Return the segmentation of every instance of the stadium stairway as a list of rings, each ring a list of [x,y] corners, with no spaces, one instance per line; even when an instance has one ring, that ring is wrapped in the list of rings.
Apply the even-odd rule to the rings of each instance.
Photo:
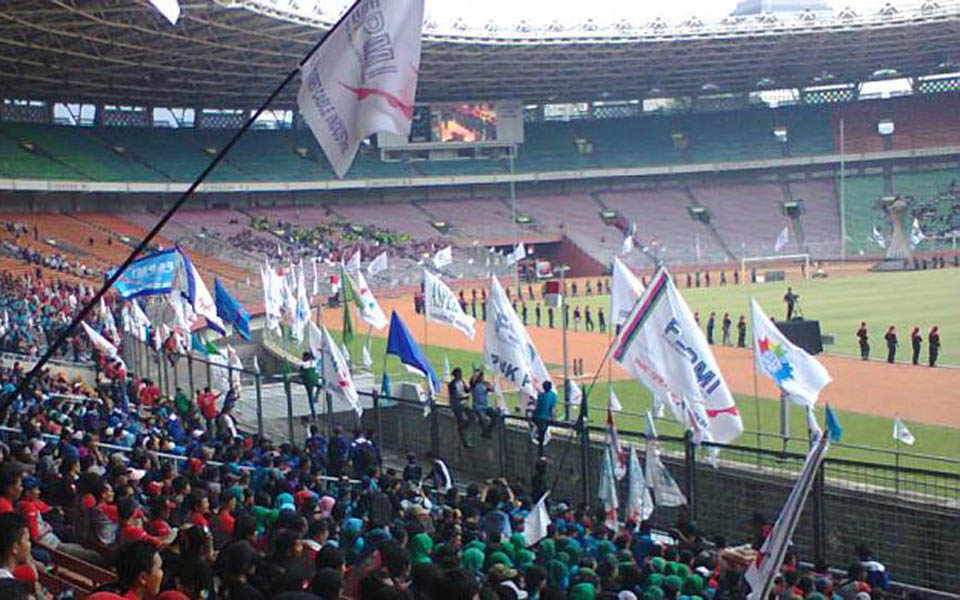
[[[726,242],[720,234],[716,226],[712,220],[707,223],[701,223],[708,234],[722,250],[725,256],[725,259],[736,262],[737,257],[730,249]],[[693,190],[690,186],[686,185],[683,188],[684,193],[692,205],[707,208],[702,205],[696,196]]]

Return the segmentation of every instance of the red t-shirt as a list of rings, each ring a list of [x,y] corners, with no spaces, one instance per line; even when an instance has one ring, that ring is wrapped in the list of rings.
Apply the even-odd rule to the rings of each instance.
[[[215,396],[211,393],[204,393],[199,396],[198,403],[202,415],[207,419],[214,419],[216,415]]]
[[[163,544],[163,540],[160,538],[149,534],[141,527],[137,527],[128,523],[122,526],[119,537],[118,535],[120,545],[130,542],[144,540],[150,541],[150,542],[159,547]]]
[[[5,497],[0,496],[0,514],[13,512],[14,508],[13,504]]]
[[[220,529],[232,537],[236,519],[228,510],[221,510],[217,518]]]

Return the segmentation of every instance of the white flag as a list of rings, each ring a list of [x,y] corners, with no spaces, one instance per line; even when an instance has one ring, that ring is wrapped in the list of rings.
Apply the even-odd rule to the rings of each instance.
[[[816,403],[820,390],[832,380],[829,373],[816,359],[787,339],[767,316],[754,298],[751,298],[751,313],[753,337],[753,347],[756,370],[770,377],[779,388],[789,394],[792,399],[801,404],[812,405]]]
[[[653,514],[654,504],[649,489],[646,485],[644,475],[642,471],[635,446],[630,443],[628,462],[628,490],[626,510],[626,519],[639,523],[648,519]]]
[[[318,266],[319,258],[315,257],[311,259],[313,273],[312,292],[312,296],[318,296],[320,293],[320,281],[318,271]]]
[[[355,272],[361,270],[361,250],[358,248],[344,264],[344,267],[349,271]]]
[[[367,346],[362,346],[362,363],[365,368],[369,369],[373,367],[373,361]]]
[[[448,246],[437,251],[432,259],[435,268],[439,270],[452,263],[452,246]]]
[[[674,479],[660,459],[659,452],[653,439],[648,438],[645,451],[646,475],[646,485],[652,492],[657,506],[673,507],[687,504],[687,500]]]
[[[912,224],[911,229],[911,241],[914,246],[919,245],[926,237],[921,228],[917,217],[915,217]]]
[[[260,374],[261,373],[260,364],[259,366],[258,356],[254,353],[253,360],[253,369],[256,374]]]
[[[893,438],[907,445],[913,445],[915,442],[915,438],[901,418],[897,417],[894,421],[893,428]]]
[[[85,332],[89,338],[93,346],[100,351],[106,356],[112,359],[119,358],[117,348],[105,338],[92,328],[85,322],[81,320],[81,324]]]
[[[420,63],[421,35],[425,0],[360,0],[340,24],[330,32],[318,50],[301,68],[302,81],[298,96],[300,110],[338,177],[342,178],[349,169],[362,140],[374,133],[388,133],[405,138],[409,136],[413,115],[415,94]]]
[[[745,578],[751,589],[747,600],[760,600],[766,598],[773,580],[780,573],[780,568],[803,509],[804,504],[829,445],[828,436],[824,435],[810,451],[798,479],[791,491],[776,521],[752,564],[748,568],[745,574]]]
[[[368,274],[372,277],[381,272],[387,270],[388,266],[387,251],[384,251],[370,262],[367,268]]]
[[[549,494],[549,490],[538,501],[524,520],[523,536],[527,546],[533,546],[542,539],[546,538],[548,534],[548,527],[552,523],[546,506],[546,499]]]
[[[461,307],[455,294],[443,281],[440,277],[424,270],[424,305],[426,320],[439,322],[453,327],[471,339],[475,338],[475,318],[466,314]]]
[[[216,311],[216,306],[213,297],[193,263],[187,259],[186,255],[184,254],[185,261],[189,268],[187,273],[188,281],[188,289],[192,291],[193,295],[192,302],[193,311],[197,316],[205,318],[209,327],[215,330],[221,335],[226,335],[226,328]]]
[[[112,340],[119,341],[120,339],[115,320],[112,310],[108,309],[105,304],[103,297],[100,297],[100,306],[101,318],[103,322],[105,330]]]
[[[136,300],[133,300],[130,305],[130,313],[131,323],[134,329],[133,335],[141,342],[146,342],[148,339],[151,322]]]
[[[502,415],[507,414],[509,411],[504,395],[500,387],[497,379],[495,379],[493,389],[496,400],[497,410]]]
[[[607,444],[608,450],[613,459],[613,470],[615,478],[619,481],[627,474],[627,461],[628,459],[626,451],[619,441],[614,417],[612,411],[608,409],[607,414]]]
[[[536,397],[545,381],[552,381],[547,370],[528,333],[517,316],[496,276],[492,276],[490,295],[488,302],[488,318],[484,336],[484,357],[487,364],[491,365],[504,380],[508,381],[531,397]]]
[[[632,235],[626,235],[623,239],[621,244],[620,253],[622,255],[627,255],[634,249],[635,245],[634,239]]]
[[[726,445],[738,437],[743,429],[739,412],[711,350],[691,311],[679,293],[665,269],[660,268],[626,319],[614,346],[613,358],[656,395],[661,393],[669,404],[677,420],[694,433],[695,441],[707,439]]]
[[[623,409],[621,404],[619,400],[612,387],[610,387],[609,392],[608,407],[610,411],[615,412],[621,412]]]
[[[874,225],[872,233],[872,238],[882,249],[886,249],[886,241],[881,233],[878,229],[876,225]]]
[[[775,252],[780,252],[789,242],[789,230],[788,226],[784,226],[784,227],[779,234],[776,239],[774,249]]]
[[[519,242],[509,256],[509,264],[515,264],[522,260],[526,257],[525,245],[521,242]]]
[[[608,449],[603,454],[603,460],[600,475],[598,495],[603,507],[605,515],[605,525],[613,531],[617,531],[618,527],[618,513],[619,503],[617,495],[617,485],[615,476],[614,463],[616,459],[612,456],[612,452]]]
[[[448,380],[452,378],[450,362],[446,354],[444,354],[444,379]]]
[[[569,382],[570,400],[569,404],[572,406],[577,407],[581,406],[583,397],[582,391],[579,385],[575,381],[571,379]]]
[[[281,329],[280,324],[282,315],[283,297],[283,283],[281,279],[267,260],[261,267],[261,275],[264,297],[264,306],[267,329],[281,336]]]
[[[644,288],[641,282],[632,272],[618,257],[613,257],[612,278],[610,296],[610,318],[613,324],[621,326],[642,293]]]
[[[179,19],[181,9],[178,0],[149,0],[152,5],[169,21],[171,25],[176,25]]]
[[[312,320],[308,326],[308,343],[311,353],[316,357],[320,357],[322,366],[322,375],[327,390],[333,395],[335,400],[340,400],[350,405],[360,417],[363,411],[359,401],[359,397],[354,385],[347,361],[325,326],[320,329]]]
[[[355,295],[354,299],[355,303],[359,310],[359,317],[368,324],[379,330],[387,326],[389,322],[382,309],[374,296],[365,279],[362,272],[358,270],[352,273],[344,273],[349,280],[348,282],[352,287]]]

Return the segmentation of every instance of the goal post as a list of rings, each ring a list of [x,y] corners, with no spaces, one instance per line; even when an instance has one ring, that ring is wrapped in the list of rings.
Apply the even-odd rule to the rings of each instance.
[[[747,257],[741,258],[741,275],[742,281],[747,282],[748,268],[748,264],[752,267],[759,266],[773,266],[777,265],[794,266],[800,263],[803,267],[804,278],[809,279],[811,275],[810,268],[810,257],[809,253],[795,254]]]

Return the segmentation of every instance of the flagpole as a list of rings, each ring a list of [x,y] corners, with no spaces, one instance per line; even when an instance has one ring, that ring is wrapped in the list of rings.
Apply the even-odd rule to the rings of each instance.
[[[894,420],[896,446],[895,457],[895,491],[899,496],[900,486],[899,476],[900,472],[900,447],[901,443],[900,438],[900,433],[897,429],[897,423],[896,419],[900,417],[895,413],[895,422]]]
[[[66,340],[74,335],[81,322],[85,320],[91,311],[137,258],[141,254],[145,252],[159,233],[176,213],[223,160],[227,154],[239,140],[252,126],[300,71],[301,67],[309,61],[333,32],[337,30],[351,14],[360,0],[357,0],[319,40],[250,116],[244,124],[223,147],[157,223],[131,252],[121,265],[107,278],[102,286],[47,349],[29,372],[23,377],[15,390],[0,401],[0,415],[4,414],[16,397],[20,397],[53,356],[58,352]]]
[[[757,442],[758,451],[762,449],[761,419],[760,414],[760,405],[758,393],[757,363],[756,348],[756,333],[753,329],[753,325],[755,321],[755,316],[753,310],[752,302],[750,306],[751,324],[751,332],[753,339],[751,346],[752,365],[753,377],[753,392],[755,407]],[[758,466],[760,461],[760,454],[759,451],[757,454]]]

